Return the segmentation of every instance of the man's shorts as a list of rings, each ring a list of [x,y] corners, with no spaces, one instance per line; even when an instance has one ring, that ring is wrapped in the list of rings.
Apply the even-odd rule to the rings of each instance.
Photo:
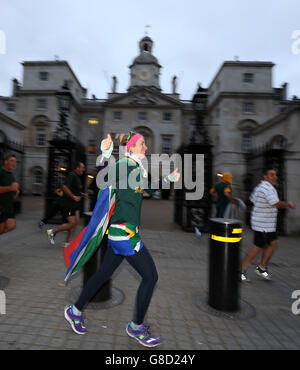
[[[73,216],[75,216],[76,211],[75,209],[69,210],[71,209],[64,209],[63,207],[61,214],[62,212],[63,221],[66,223],[68,223],[68,217]]]
[[[277,237],[277,233],[275,232],[264,232],[254,231],[254,245],[255,245],[260,248],[263,248],[267,246],[273,241],[278,239]]]
[[[0,223],[2,223],[6,221],[8,219],[15,219],[15,215],[14,212],[8,211],[7,211],[3,208],[0,207]]]

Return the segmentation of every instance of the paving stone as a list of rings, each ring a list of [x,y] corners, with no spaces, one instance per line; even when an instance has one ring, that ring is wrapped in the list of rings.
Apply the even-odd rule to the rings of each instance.
[[[208,239],[205,235],[200,242],[193,233],[182,232],[178,227],[170,231],[161,229],[155,231],[145,228],[140,229],[142,236],[156,263],[159,279],[146,318],[151,327],[152,332],[162,335],[164,341],[159,350],[192,350],[223,349],[227,350],[256,349],[300,349],[300,317],[291,313],[291,292],[300,288],[300,269],[294,267],[298,262],[300,237],[288,237],[280,238],[280,245],[270,264],[274,281],[270,284],[262,280],[249,270],[250,284],[240,284],[241,298],[256,308],[256,316],[247,320],[235,320],[214,316],[201,310],[196,304],[196,297],[208,292]],[[133,349],[144,349],[138,342],[126,335],[125,327],[132,318],[136,293],[139,285],[139,280],[127,263],[124,263],[114,276],[111,284],[124,293],[125,299],[121,305],[108,309],[98,309],[87,308],[84,314],[88,333],[82,337],[74,333],[64,318],[63,313],[64,306],[69,303],[69,298],[72,291],[81,284],[82,276],[80,275],[66,286],[62,285],[66,268],[62,255],[62,248],[58,245],[50,246],[44,234],[35,227],[40,216],[40,209],[34,209],[26,215],[25,206],[23,213],[17,216],[17,228],[14,232],[2,235],[0,261],[6,261],[1,266],[1,274],[10,280],[5,289],[7,303],[5,315],[0,315],[0,349],[98,349],[102,350]],[[242,256],[251,245],[253,238],[252,233],[246,229],[241,248]],[[155,211],[152,217],[158,217]]]

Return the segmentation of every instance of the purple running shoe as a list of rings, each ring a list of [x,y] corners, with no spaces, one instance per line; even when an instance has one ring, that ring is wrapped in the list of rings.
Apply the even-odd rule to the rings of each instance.
[[[160,336],[152,335],[149,331],[149,325],[145,324],[142,324],[140,328],[138,330],[134,330],[129,323],[126,328],[126,331],[129,336],[136,339],[137,340],[144,346],[149,347],[153,347],[157,346],[162,343],[162,340]]]
[[[70,324],[74,332],[78,334],[84,334],[86,333],[86,329],[83,325],[83,315],[78,316],[73,313],[72,306],[74,305],[68,305],[70,306],[66,306],[64,311],[64,315],[66,319]]]

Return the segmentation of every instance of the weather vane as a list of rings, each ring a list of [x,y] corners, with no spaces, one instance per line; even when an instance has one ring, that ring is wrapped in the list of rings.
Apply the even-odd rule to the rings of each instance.
[[[145,35],[148,35],[148,29],[151,28],[151,25],[147,24],[146,26],[145,24]]]

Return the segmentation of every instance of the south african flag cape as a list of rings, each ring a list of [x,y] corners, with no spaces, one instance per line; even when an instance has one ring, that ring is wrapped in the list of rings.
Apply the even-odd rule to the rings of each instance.
[[[89,223],[79,234],[76,238],[65,247],[64,252],[64,259],[68,268],[65,279],[65,282],[80,269],[94,254],[98,248],[106,231],[114,209],[116,202],[115,190],[111,187],[107,187],[99,192],[98,198]]]

